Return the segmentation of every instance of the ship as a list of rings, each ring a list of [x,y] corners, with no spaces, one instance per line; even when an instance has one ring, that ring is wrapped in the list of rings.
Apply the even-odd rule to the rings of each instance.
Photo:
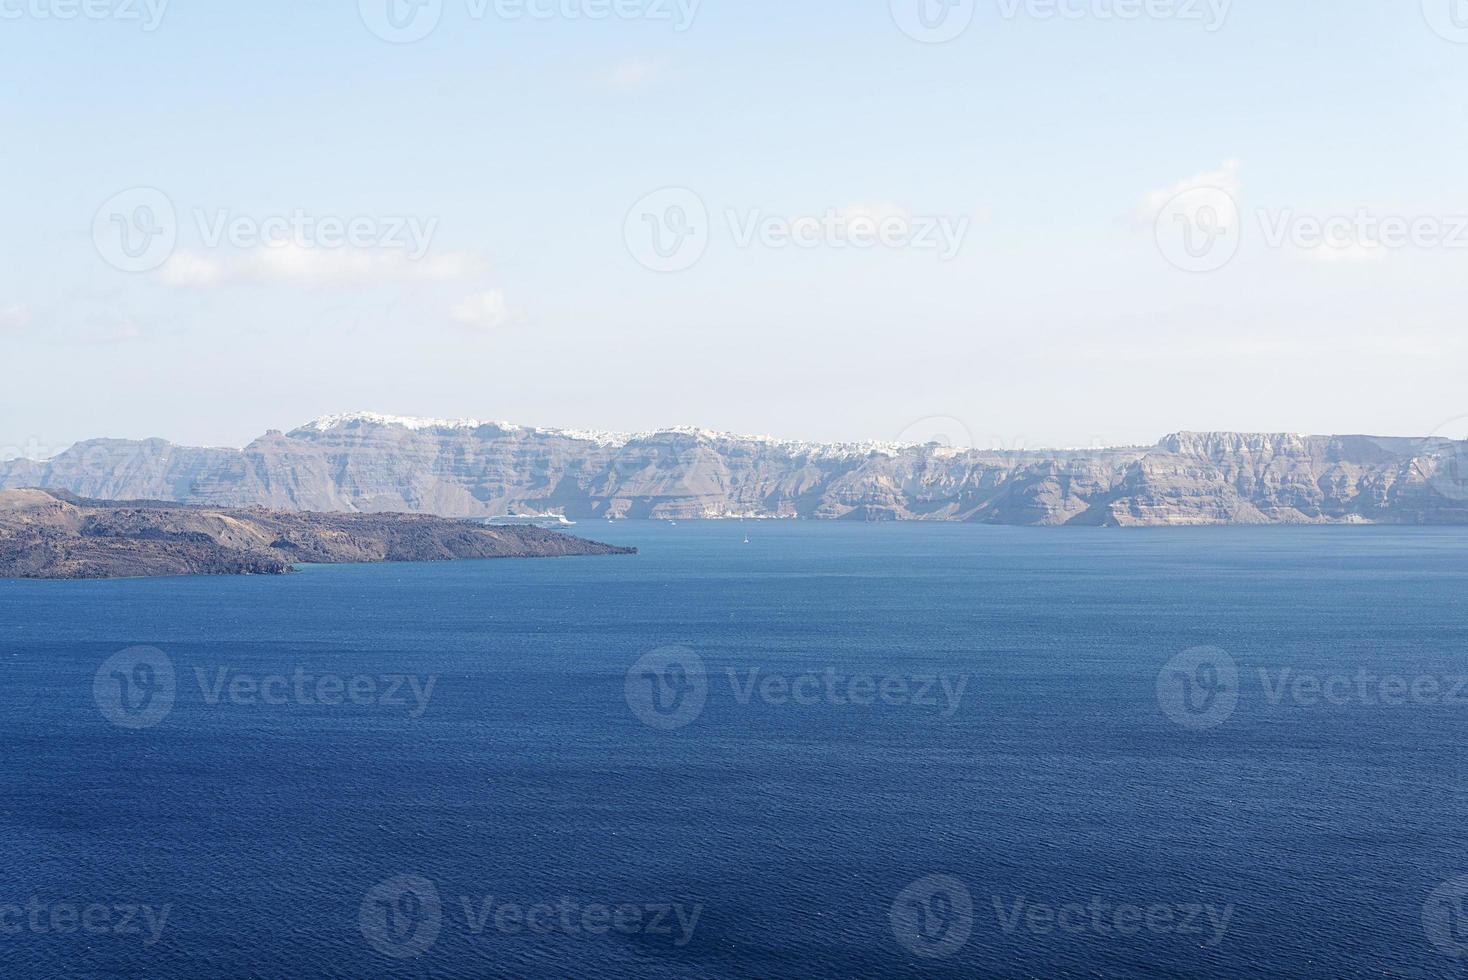
[[[576,526],[576,522],[571,520],[560,514],[548,514],[544,515],[507,515],[477,519],[479,523],[492,526],[532,526],[550,529],[562,529]]]

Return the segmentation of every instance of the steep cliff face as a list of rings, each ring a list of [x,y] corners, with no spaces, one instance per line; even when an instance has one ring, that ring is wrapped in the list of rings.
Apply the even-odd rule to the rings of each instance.
[[[1057,452],[957,451],[939,446],[823,445],[682,429],[635,435],[525,428],[504,423],[405,419],[360,414],[319,420],[288,433],[270,432],[242,450],[192,449],[160,441],[86,441],[50,461],[0,463],[0,487],[56,487],[99,500],[153,498],[224,507],[257,505],[282,510],[432,513],[452,517],[555,512],[574,518],[796,517],[857,520],[948,520],[1005,524],[1174,525],[1355,522],[1468,524],[1468,444],[1399,438],[1227,433],[1176,433],[1149,447]]]

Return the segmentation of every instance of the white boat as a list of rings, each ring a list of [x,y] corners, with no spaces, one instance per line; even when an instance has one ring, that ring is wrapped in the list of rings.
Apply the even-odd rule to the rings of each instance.
[[[574,527],[576,523],[559,514],[548,514],[546,515],[508,515],[485,518],[481,519],[481,523],[492,526],[533,526],[551,529]]]

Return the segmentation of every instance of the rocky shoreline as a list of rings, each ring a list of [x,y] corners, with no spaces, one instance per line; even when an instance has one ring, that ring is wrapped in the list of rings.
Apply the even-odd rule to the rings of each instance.
[[[65,492],[25,489],[0,492],[0,578],[91,579],[185,575],[286,575],[297,563],[416,562],[492,558],[520,558],[633,554],[636,550],[597,543],[560,532],[534,527],[489,527],[465,521],[410,514],[345,514],[195,507],[155,501],[108,502],[79,498]]]

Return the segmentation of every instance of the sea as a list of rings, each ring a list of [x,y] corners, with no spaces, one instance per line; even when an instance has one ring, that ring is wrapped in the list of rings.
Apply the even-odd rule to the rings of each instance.
[[[1468,529],[1353,526],[1122,530],[775,521],[581,523],[576,533],[641,549],[637,556],[308,567],[290,576],[0,584],[0,977],[259,978],[1446,977],[1465,976],[1468,932]]]

